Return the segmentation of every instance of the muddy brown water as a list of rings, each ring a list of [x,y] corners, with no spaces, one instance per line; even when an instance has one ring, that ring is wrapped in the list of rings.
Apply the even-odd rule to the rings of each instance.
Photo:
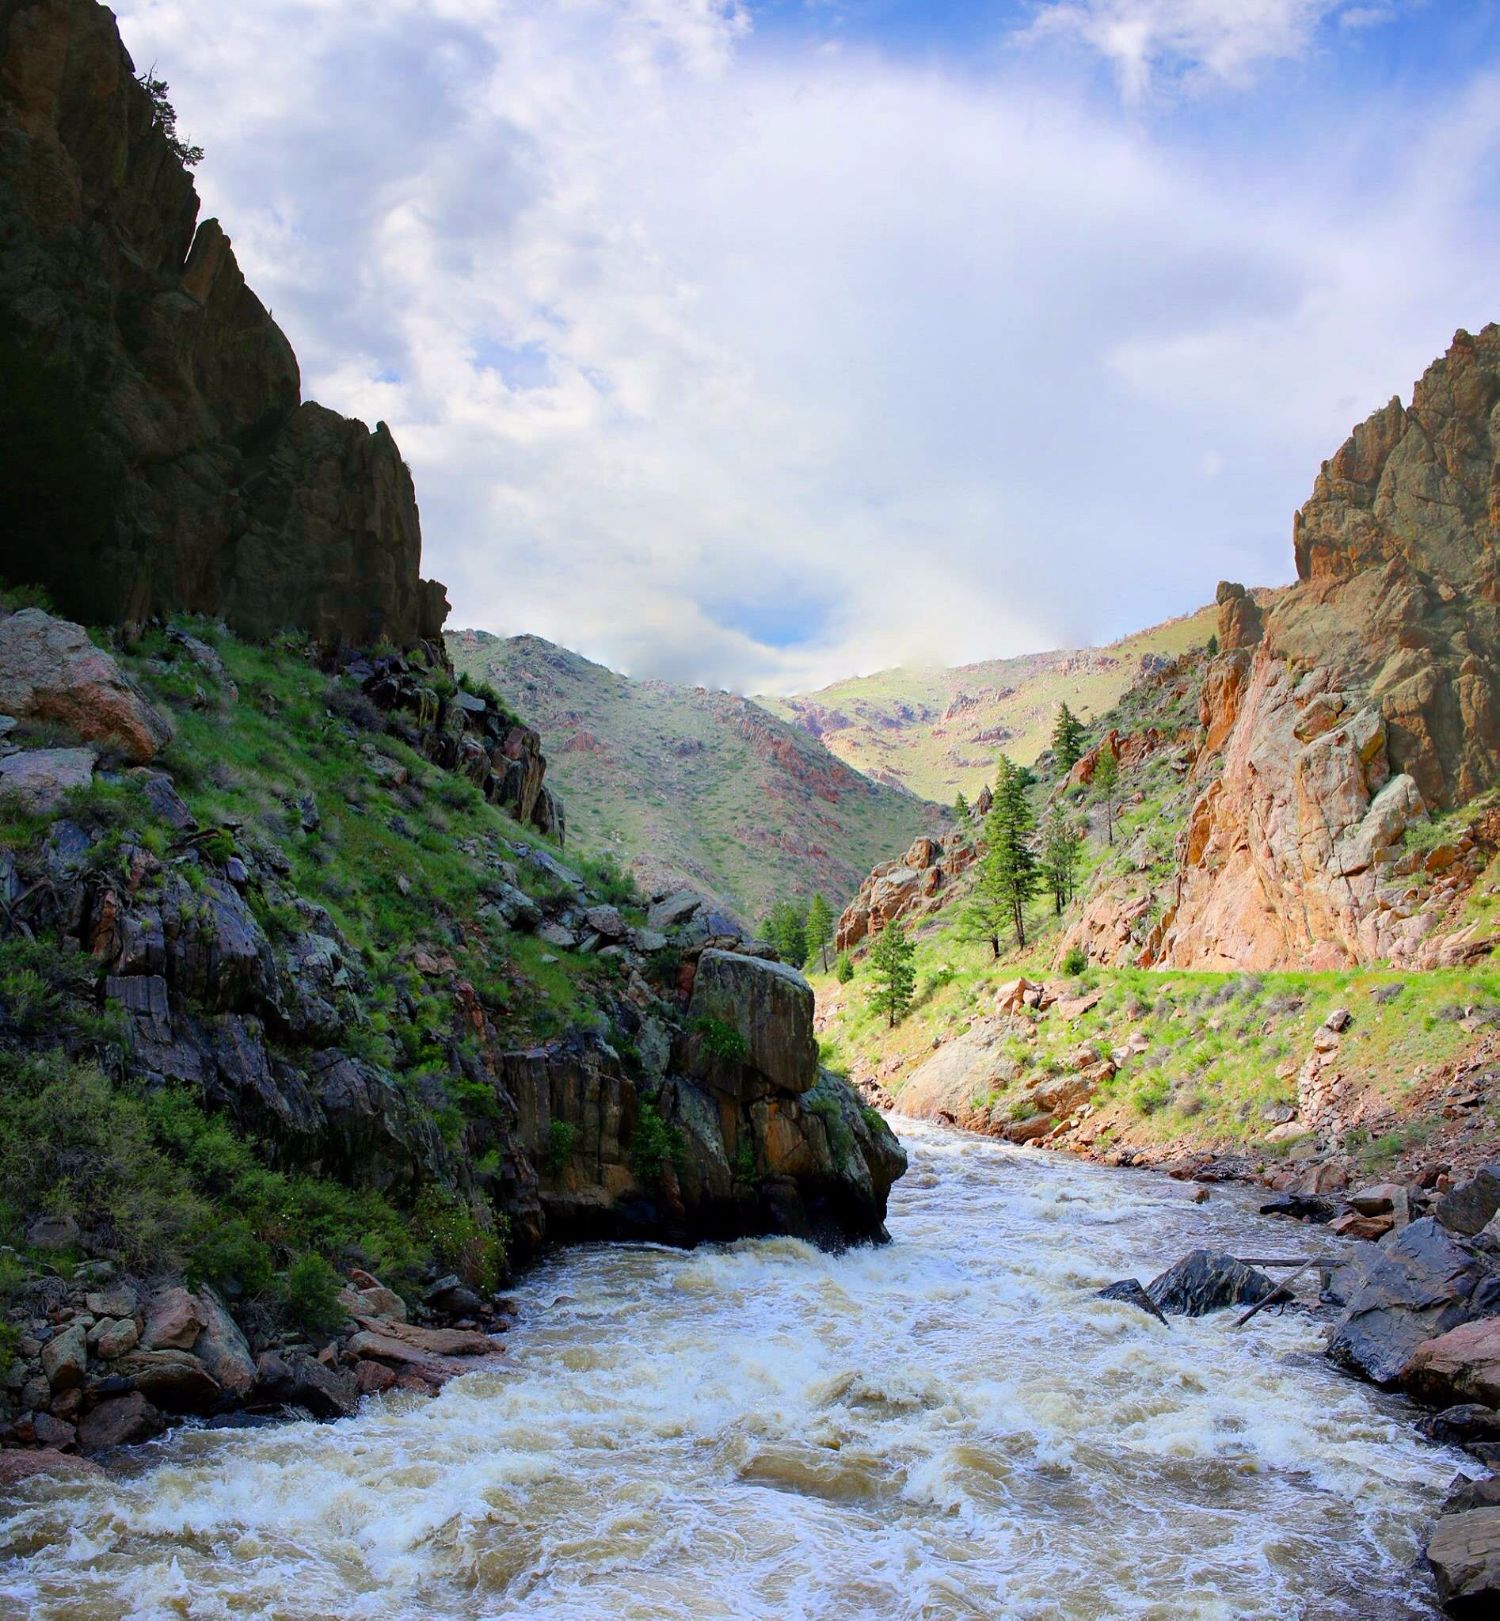
[[[899,1122],[913,1162],[891,1201],[891,1246],[831,1256],[787,1239],[692,1251],[612,1246],[563,1254],[526,1281],[506,1372],[456,1380],[436,1401],[376,1400],[350,1421],[246,1431],[185,1430],[121,1458],[102,1482],[32,1482],[5,1506],[0,1615],[45,1618],[266,1617],[286,1621],[442,1618],[940,1618],[1410,1618],[1436,1615],[1419,1541],[1461,1458],[1418,1442],[1402,1404],[1340,1376],[1320,1360],[1321,1332],[1305,1315],[1265,1313],[1237,1331],[1230,1313],[1164,1328],[1128,1307],[1093,1300],[1094,1287],[1131,1272],[1144,1278],[1197,1244],[1262,1255],[1296,1254],[1308,1235],[1256,1217],[1249,1193],[1224,1189],[1203,1207],[1163,1177],[1105,1169],[912,1122]]]

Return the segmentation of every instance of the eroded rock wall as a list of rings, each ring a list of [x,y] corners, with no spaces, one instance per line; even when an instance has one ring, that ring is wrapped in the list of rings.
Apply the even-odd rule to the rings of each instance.
[[[1384,959],[1416,966],[1463,959],[1463,938],[1439,938],[1444,910],[1413,889],[1402,835],[1428,813],[1459,805],[1491,786],[1500,772],[1500,616],[1497,606],[1496,533],[1500,510],[1500,325],[1462,333],[1416,385],[1410,408],[1395,400],[1363,422],[1321,472],[1293,527],[1299,582],[1263,616],[1239,586],[1220,587],[1220,651],[1205,675],[1202,705],[1203,737],[1195,773],[1204,784],[1182,841],[1176,893],[1143,961],[1183,967],[1323,967]]]
[[[386,426],[367,427],[301,398],[298,363],[286,338],[245,281],[218,221],[199,221],[193,182],[158,125],[109,11],[92,0],[0,0],[0,419],[11,455],[0,482],[8,519],[0,546],[0,575],[44,584],[63,608],[88,622],[133,621],[177,609],[216,616],[256,638],[293,626],[329,641],[410,643],[439,635],[447,609],[441,586],[420,579],[420,529],[412,479]]]

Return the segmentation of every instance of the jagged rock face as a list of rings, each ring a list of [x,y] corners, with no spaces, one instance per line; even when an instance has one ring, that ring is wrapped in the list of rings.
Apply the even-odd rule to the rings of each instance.
[[[974,862],[976,851],[972,841],[960,831],[946,835],[940,843],[926,835],[915,840],[900,861],[883,863],[875,867],[838,920],[835,932],[835,946],[838,951],[851,950],[898,919],[927,915],[941,906],[948,898],[954,879]]]
[[[1203,742],[1195,771],[1205,785],[1183,838],[1176,894],[1142,961],[1184,967],[1326,967],[1379,959],[1430,966],[1436,912],[1411,903],[1402,866],[1402,836],[1409,823],[1485,790],[1500,774],[1500,611],[1497,607],[1496,526],[1500,511],[1500,327],[1492,325],[1475,337],[1463,332],[1418,383],[1409,410],[1395,400],[1361,425],[1323,470],[1294,527],[1299,583],[1264,615],[1237,585],[1220,587],[1220,653],[1207,670],[1202,699]]]
[[[198,200],[190,178],[159,129],[108,10],[90,0],[0,0],[0,400],[7,439],[24,450],[0,481],[10,519],[0,550],[0,574],[44,584],[64,608],[90,622],[134,620],[176,608],[218,616],[252,637],[295,626],[328,641],[409,643],[439,634],[446,607],[441,587],[420,579],[420,532],[412,480],[385,425],[374,431],[300,398],[299,368],[289,343],[239,273],[227,236],[213,219],[197,225]]]

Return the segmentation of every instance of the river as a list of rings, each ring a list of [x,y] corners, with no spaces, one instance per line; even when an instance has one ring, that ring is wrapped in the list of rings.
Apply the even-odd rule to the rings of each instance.
[[[44,1618],[265,1617],[285,1621],[433,1618],[1062,1618],[1402,1618],[1434,1615],[1419,1537],[1461,1459],[1418,1442],[1400,1403],[1339,1376],[1319,1358],[1320,1332],[1303,1314],[1266,1312],[1238,1331],[1227,1313],[1165,1327],[1089,1291],[1129,1272],[1146,1277],[1197,1244],[1267,1255],[1298,1253],[1309,1235],[1259,1218],[1239,1189],[1194,1206],[1185,1187],[1149,1174],[1108,1170],[908,1121],[900,1123],[913,1163],[892,1197],[890,1247],[829,1256],[787,1239],[692,1251],[612,1246],[563,1254],[525,1280],[506,1373],[468,1375],[431,1401],[402,1396],[338,1424],[182,1432],[127,1456],[106,1481],[31,1483],[5,1530],[0,1614]]]

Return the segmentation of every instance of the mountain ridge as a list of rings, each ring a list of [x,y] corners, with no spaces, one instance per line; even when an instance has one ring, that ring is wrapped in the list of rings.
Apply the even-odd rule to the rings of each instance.
[[[627,860],[644,888],[656,892],[687,885],[744,918],[760,917],[779,898],[809,899],[815,890],[841,903],[883,850],[941,825],[945,812],[907,792],[873,782],[804,733],[742,695],[656,680],[635,680],[537,636],[498,637],[486,631],[450,630],[445,641],[457,670],[509,693],[551,740],[550,772],[569,799],[569,835],[582,849]]]

